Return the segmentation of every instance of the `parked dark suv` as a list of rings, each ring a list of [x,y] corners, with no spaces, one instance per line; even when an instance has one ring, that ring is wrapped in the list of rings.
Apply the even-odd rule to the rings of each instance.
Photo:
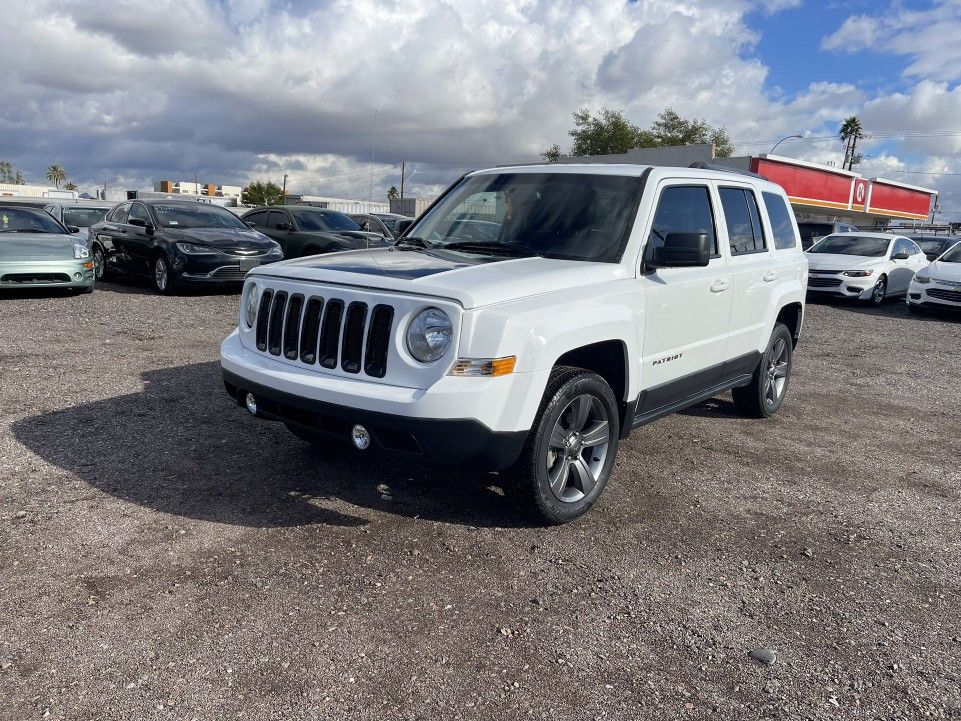
[[[379,233],[365,231],[346,214],[333,210],[311,206],[273,206],[254,209],[244,214],[243,219],[251,226],[281,244],[285,259],[348,250],[365,249],[371,247],[383,247],[393,243],[393,239],[386,239]]]
[[[175,291],[179,286],[197,284],[240,284],[249,270],[260,265],[281,260],[283,256],[279,245],[246,225],[237,215],[221,207],[196,201],[165,200],[136,200],[122,203],[113,208],[103,220],[90,228],[90,236],[102,245],[106,256],[105,273],[117,273],[150,278],[157,292],[168,294]]]

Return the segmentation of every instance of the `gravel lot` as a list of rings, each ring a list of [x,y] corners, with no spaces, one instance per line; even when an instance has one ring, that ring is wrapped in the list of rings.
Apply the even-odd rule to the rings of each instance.
[[[0,719],[418,719],[961,718],[961,532],[958,407],[961,403],[961,320],[908,316],[901,301],[873,311],[846,304],[811,304],[788,399],[779,417],[766,422],[738,419],[724,397],[641,429],[623,446],[614,476],[598,507],[581,521],[561,528],[529,528],[495,487],[496,480],[351,453],[317,452],[277,426],[250,418],[225,397],[216,360],[219,343],[234,323],[238,295],[206,294],[162,299],[136,287],[104,284],[91,297],[21,295],[0,302]],[[747,655],[753,649],[773,649],[777,663],[765,666]]]

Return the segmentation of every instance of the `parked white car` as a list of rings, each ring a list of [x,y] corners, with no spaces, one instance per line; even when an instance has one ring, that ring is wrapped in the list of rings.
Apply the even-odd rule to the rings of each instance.
[[[953,246],[933,262],[915,275],[910,285],[906,300],[909,310],[914,312],[933,307],[961,309],[961,242]]]
[[[502,471],[503,485],[518,505],[543,522],[560,523],[576,518],[594,504],[610,477],[619,443],[636,427],[731,389],[737,408],[745,415],[764,418],[777,412],[785,398],[802,323],[807,265],[789,203],[782,188],[755,175],[712,170],[622,165],[555,165],[487,169],[469,174],[453,186],[389,248],[349,251],[286,261],[251,270],[242,295],[238,328],[220,346],[223,375],[228,394],[255,416],[283,421],[298,438],[313,442],[334,439],[423,459],[453,461],[473,471]]]
[[[809,266],[808,291],[858,299],[879,306],[886,298],[906,294],[913,275],[929,263],[916,243],[908,238],[884,233],[857,232],[828,235],[806,252]]]

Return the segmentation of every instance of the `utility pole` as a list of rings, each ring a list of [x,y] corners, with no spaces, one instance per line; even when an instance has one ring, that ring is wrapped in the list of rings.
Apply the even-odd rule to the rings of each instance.
[[[283,176],[282,202],[283,205],[286,205],[286,191],[288,175],[286,172]]]
[[[401,173],[400,192],[400,198],[403,199],[404,197],[405,167],[405,161],[402,161]]]

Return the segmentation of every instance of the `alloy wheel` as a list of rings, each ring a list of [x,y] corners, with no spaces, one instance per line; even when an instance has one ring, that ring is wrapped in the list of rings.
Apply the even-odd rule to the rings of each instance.
[[[872,296],[872,300],[875,305],[880,305],[883,300],[884,300],[886,288],[886,282],[884,278],[878,279],[878,281],[873,290]]]
[[[168,282],[168,273],[166,263],[162,257],[156,257],[154,270],[156,286],[161,291],[166,290]]]
[[[763,396],[767,404],[772,405],[776,404],[784,392],[786,386],[789,367],[787,356],[787,342],[782,338],[778,338],[771,349],[769,360],[765,373],[763,391]]]
[[[105,272],[105,266],[104,268],[105,259],[103,253],[99,248],[94,248],[94,255],[93,255],[95,279],[99,281],[103,279]]]
[[[596,486],[605,462],[611,441],[612,425],[607,409],[601,401],[592,395],[584,394],[573,399],[558,417],[550,436],[546,459],[548,482],[555,497],[563,502],[572,503],[579,501],[589,494]]]

